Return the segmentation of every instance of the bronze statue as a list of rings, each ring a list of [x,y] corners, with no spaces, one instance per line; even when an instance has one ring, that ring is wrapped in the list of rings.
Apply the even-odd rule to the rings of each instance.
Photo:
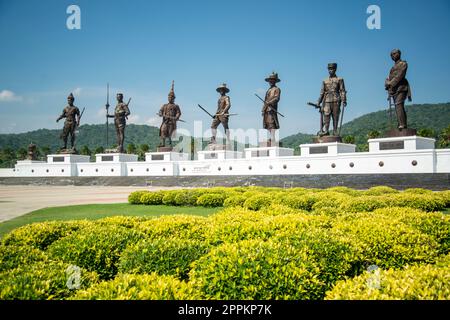
[[[210,144],[216,144],[216,139],[217,129],[220,123],[223,126],[226,136],[227,145],[230,141],[230,136],[228,123],[229,119],[229,110],[231,107],[230,97],[226,95],[230,90],[227,87],[225,83],[221,84],[216,90],[220,95],[220,97],[218,101],[218,105],[216,113],[213,118],[212,125],[211,123],[212,136]]]
[[[128,106],[130,102],[131,98],[126,105],[123,101],[123,94],[118,92],[116,98],[117,100],[117,104],[115,108],[114,115],[107,114],[107,117],[114,118],[115,128],[116,128],[117,142],[118,147],[117,148],[117,152],[124,153],[124,147],[125,131],[126,121],[130,115],[130,111]]]
[[[67,148],[67,140],[70,133],[71,139],[71,147],[73,152],[75,149],[75,138],[76,140],[75,132],[80,123],[81,114],[79,109],[73,104],[75,99],[71,92],[67,99],[69,105],[64,108],[62,113],[56,121],[57,122],[63,118],[66,118],[64,125],[63,131],[59,137],[64,140],[64,150],[68,149]]]
[[[333,136],[339,135],[338,131],[339,121],[339,117],[341,113],[341,102],[344,108],[347,106],[346,93],[344,79],[336,76],[337,64],[335,63],[329,63],[328,66],[329,77],[323,81],[319,98],[317,104],[319,107],[323,101],[323,105],[321,108],[321,119],[323,125],[318,135],[321,136],[330,136],[329,129],[331,117],[333,120]],[[342,118],[341,120],[341,126],[342,124]]]
[[[30,145],[28,147],[27,159],[30,160],[37,160],[37,148],[36,144],[30,143]]]
[[[270,137],[268,141],[267,146],[272,146],[276,144],[275,134],[276,130],[280,128],[278,117],[278,102],[280,101],[281,89],[275,85],[282,80],[278,79],[278,74],[273,72],[270,76],[264,80],[269,83],[270,87],[267,91],[265,96],[264,103],[262,110],[263,122],[263,128],[269,130]]]
[[[397,117],[398,127],[399,130],[406,129],[407,127],[407,118],[404,106],[406,98],[411,102],[411,91],[409,83],[407,79],[405,78],[408,66],[406,61],[401,60],[401,51],[398,49],[393,49],[390,54],[392,59],[395,63],[391,69],[388,77],[385,82],[385,88],[388,92],[389,103],[391,103],[391,97],[394,103]]]
[[[165,142],[168,138],[170,147],[172,146],[172,138],[177,127],[177,123],[180,119],[181,113],[180,107],[175,103],[174,83],[172,80],[172,86],[170,91],[168,95],[168,101],[169,103],[162,105],[158,115],[163,118],[159,133],[160,139],[160,143],[159,147],[166,147]]]

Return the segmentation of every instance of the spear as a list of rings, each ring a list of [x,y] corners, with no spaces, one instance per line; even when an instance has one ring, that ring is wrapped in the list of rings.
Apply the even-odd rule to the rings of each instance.
[[[109,132],[109,128],[108,130],[109,125],[108,112],[110,106],[109,101],[109,83],[107,83],[107,101],[105,106],[106,110],[106,144],[107,148],[109,144],[109,137],[108,139]]]

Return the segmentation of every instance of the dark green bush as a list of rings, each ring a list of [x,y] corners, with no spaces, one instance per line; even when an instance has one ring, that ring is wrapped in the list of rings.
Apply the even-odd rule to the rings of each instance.
[[[124,273],[138,273],[138,274],[155,272],[161,275],[171,275],[176,276],[181,279],[186,279],[192,262],[198,259],[208,251],[209,247],[206,243],[197,240],[177,239],[162,239],[152,241],[144,240],[134,245],[128,247],[122,254],[119,266],[119,272]]]
[[[101,279],[109,279],[115,276],[117,272],[118,262],[122,251],[129,245],[135,243],[144,238],[143,234],[135,230],[113,225],[109,226],[97,226],[91,228],[87,228],[73,234],[53,243],[47,251],[52,258],[61,260],[85,268],[90,271],[96,271],[99,275]]]
[[[225,195],[221,194],[216,194],[212,193],[214,194],[204,194],[198,198],[196,203],[198,206],[209,207],[218,207],[223,206],[224,201],[225,199]]]
[[[318,279],[319,269],[315,263],[311,261],[307,253],[302,250],[297,250],[292,246],[270,241],[265,242],[260,240],[247,240],[233,244],[224,244],[211,250],[208,254],[193,263],[193,268],[189,275],[193,287],[201,292],[203,298],[210,299],[256,299],[260,300],[275,299],[318,299],[322,294],[324,284]]]
[[[6,272],[0,273],[0,299],[9,300],[16,299],[25,300],[64,299],[76,293],[76,289],[70,289],[67,282],[71,283],[70,278],[71,273],[65,272],[70,265],[62,262],[45,261],[36,263],[29,265],[24,265]],[[80,278],[80,289],[86,288],[98,281],[98,276],[94,273],[81,269]]]

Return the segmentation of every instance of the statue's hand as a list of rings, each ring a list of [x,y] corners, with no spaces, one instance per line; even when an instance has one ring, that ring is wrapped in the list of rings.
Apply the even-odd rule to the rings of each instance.
[[[343,106],[346,107],[347,106],[347,102],[343,102]]]

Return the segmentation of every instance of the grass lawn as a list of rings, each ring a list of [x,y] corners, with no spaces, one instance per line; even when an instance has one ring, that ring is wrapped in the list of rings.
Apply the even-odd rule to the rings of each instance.
[[[176,214],[181,214],[207,216],[221,210],[222,208],[187,207],[169,206],[161,205],[155,206],[133,205],[126,203],[121,203],[117,204],[101,204],[81,205],[46,208],[34,211],[19,217],[0,223],[0,238],[5,234],[14,229],[30,223],[55,220],[99,219],[104,217],[121,215],[126,216],[156,216]]]

